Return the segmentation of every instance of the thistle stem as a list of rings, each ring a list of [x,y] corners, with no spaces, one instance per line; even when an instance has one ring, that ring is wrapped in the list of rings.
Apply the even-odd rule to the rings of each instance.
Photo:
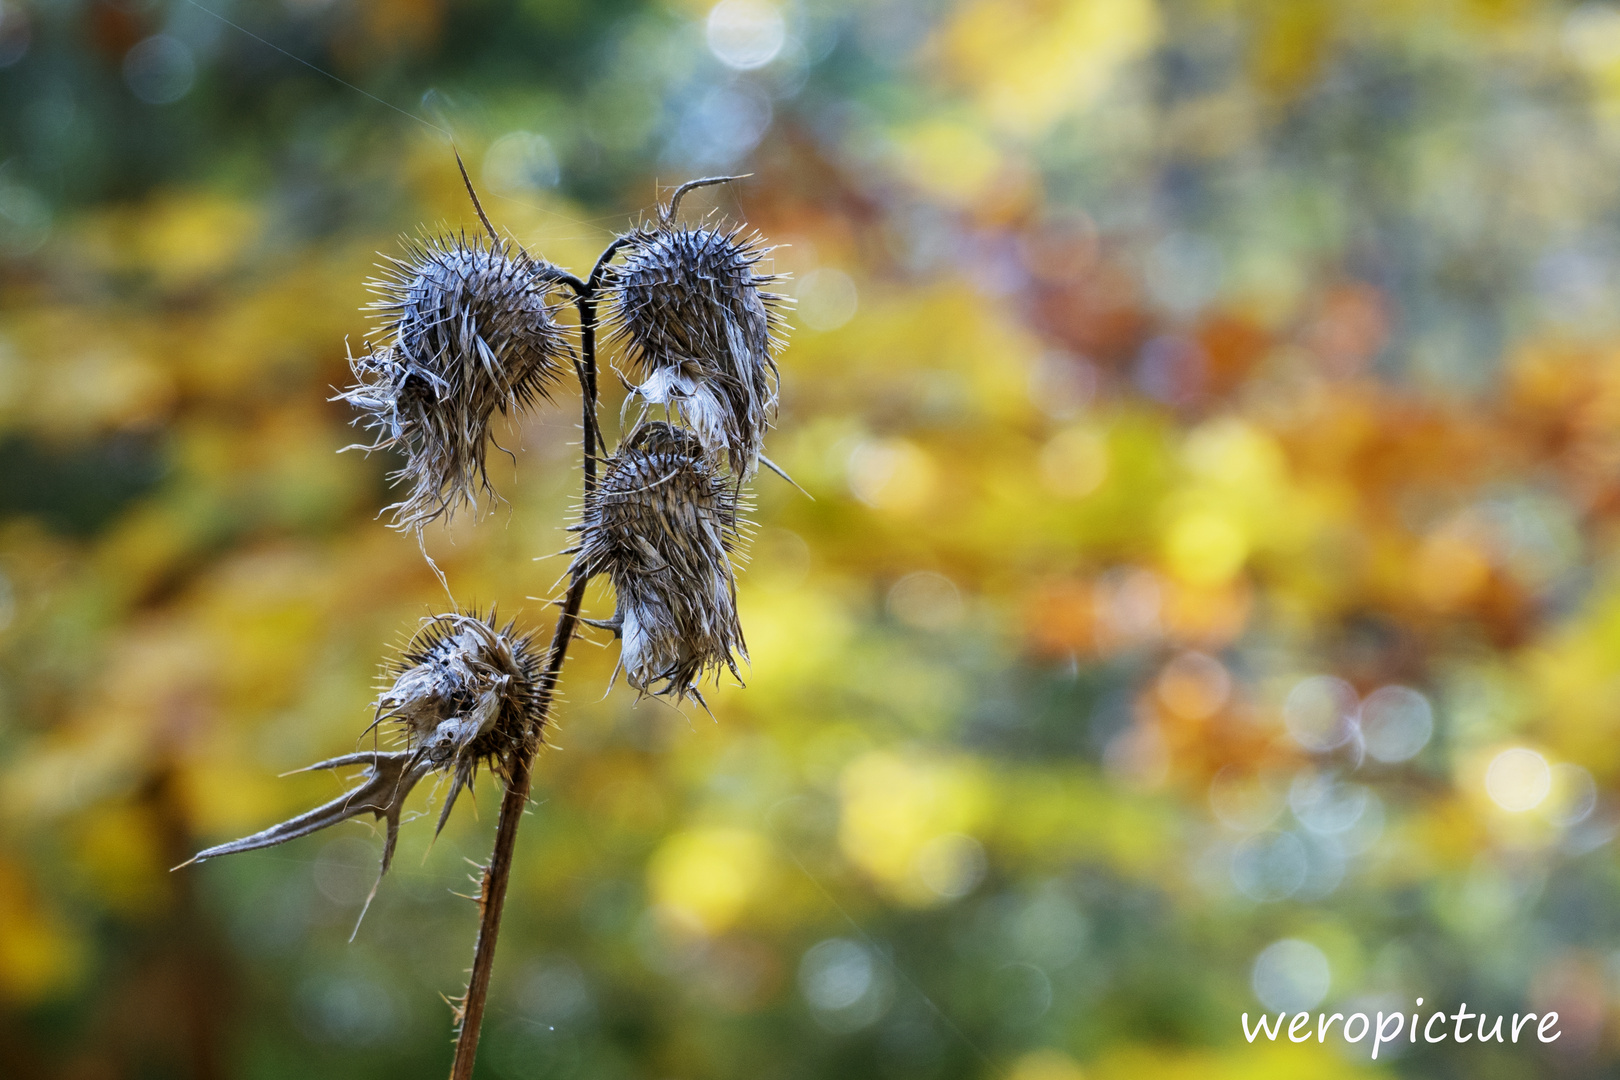
[[[538,688],[541,699],[535,736],[518,755],[502,800],[493,851],[482,875],[479,897],[480,926],[467,988],[461,1005],[451,1080],[472,1080],[481,1027],[519,827],[531,792],[533,762],[540,745],[539,730],[548,717],[568,648],[577,625],[588,577],[577,572],[571,581],[556,626]],[[577,366],[583,401],[583,487],[587,500],[595,490],[599,444],[597,420],[596,298],[611,258],[625,240],[619,237],[601,254],[587,283],[570,276],[561,279],[575,290],[581,330],[581,359]]]
[[[472,1080],[473,1070],[511,868],[517,833],[531,790],[532,764],[539,745],[538,739],[518,757],[503,796],[493,851],[489,862],[483,872],[479,897],[481,921],[466,993],[462,1001],[451,1080]],[[577,620],[587,581],[577,574],[570,586],[553,636],[546,666],[540,680],[542,722],[548,714],[560,672]]]
[[[707,177],[688,181],[679,186],[674,192],[668,205],[661,213],[662,220],[667,224],[673,222],[678,213],[680,201],[687,192],[698,188],[745,179],[753,174],[743,174],[734,176],[721,176]]]

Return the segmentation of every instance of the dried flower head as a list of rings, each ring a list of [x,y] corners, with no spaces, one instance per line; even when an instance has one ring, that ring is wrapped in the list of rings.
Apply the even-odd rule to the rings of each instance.
[[[695,685],[704,676],[725,667],[738,676],[736,658],[748,659],[737,614],[732,557],[739,543],[741,498],[737,484],[716,472],[699,438],[692,431],[663,422],[642,422],[606,462],[598,488],[586,501],[582,523],[573,527],[583,535],[571,570],[588,575],[607,573],[616,593],[616,613],[608,625],[622,640],[621,665],[631,686],[642,692],[703,700]]]
[[[777,277],[755,272],[756,263],[769,251],[757,234],[743,236],[740,229],[692,228],[674,225],[666,218],[661,224],[632,233],[621,249],[623,258],[608,280],[609,313],[616,337],[626,342],[641,383],[635,389],[646,402],[664,405],[695,431],[707,452],[727,461],[735,474],[747,477],[757,469],[765,433],[777,406],[777,368],[772,354],[781,344],[781,307],[786,299],[763,290]]]
[[[402,448],[408,460],[391,478],[409,483],[408,496],[392,506],[395,528],[416,531],[464,503],[475,506],[479,487],[492,492],[485,468],[486,445],[493,414],[523,409],[548,393],[562,372],[567,340],[546,297],[558,280],[555,268],[502,241],[445,236],[412,243],[405,259],[389,257],[384,276],[369,283],[379,297],[368,306],[379,317],[379,339],[349,361],[356,383],[338,396],[354,405],[377,438],[364,449]]]
[[[441,830],[461,788],[471,781],[479,764],[487,764],[507,779],[513,766],[541,737],[543,695],[540,688],[540,658],[529,636],[515,633],[513,623],[498,631],[493,608],[486,620],[469,613],[444,614],[428,619],[403,651],[393,670],[394,679],[375,703],[377,722],[394,720],[407,748],[416,759],[452,774],[452,785],[439,819]]]
[[[449,772],[452,782],[436,827],[441,831],[461,789],[472,781],[480,764],[487,764],[508,780],[514,765],[540,739],[544,713],[539,659],[530,636],[517,634],[512,623],[497,631],[493,609],[485,620],[472,613],[444,614],[427,619],[391,668],[393,679],[376,702],[374,724],[395,720],[405,745],[402,750],[354,753],[312,765],[303,771],[361,765],[367,770],[357,787],[329,803],[253,835],[201,851],[191,862],[282,844],[368,812],[388,823],[378,881],[391,865],[404,801],[416,784],[431,771]]]

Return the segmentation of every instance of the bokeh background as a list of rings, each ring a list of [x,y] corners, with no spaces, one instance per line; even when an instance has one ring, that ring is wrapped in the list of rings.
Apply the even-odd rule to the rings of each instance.
[[[46,1080],[442,1077],[475,926],[467,864],[487,854],[498,797],[489,779],[430,848],[431,818],[406,824],[400,857],[352,944],[381,843],[363,825],[169,874],[188,854],[334,796],[340,777],[276,774],[356,747],[381,660],[444,597],[412,541],[379,522],[390,460],[348,453],[345,349],[366,335],[364,280],[404,233],[474,225],[450,152],[459,146],[495,220],[531,250],[579,271],[677,181],[722,170],[754,174],[687,203],[762,228],[798,302],[772,454],[815,498],[765,475],[740,603],[753,660],[746,689],[716,689],[712,716],[607,690],[616,647],[578,643],[521,840],[479,1069],[486,1078],[879,1078],[1520,1077],[1613,1075],[1620,985],[1620,578],[1620,6],[1517,0],[648,0],[0,0],[0,1074]],[[546,634],[578,490],[576,405],[569,396],[508,429],[497,482],[510,503],[427,536],[460,602],[491,604]],[[1559,1011],[1559,1042],[1460,1046],[1247,1045],[1240,1012],[1411,1009],[1415,997],[1490,1012]]]

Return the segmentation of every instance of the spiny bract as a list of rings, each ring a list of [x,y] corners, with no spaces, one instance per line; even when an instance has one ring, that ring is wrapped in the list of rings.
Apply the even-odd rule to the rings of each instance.
[[[403,500],[391,506],[395,528],[419,531],[434,519],[452,514],[460,504],[476,505],[479,487],[492,492],[485,468],[486,446],[494,413],[525,409],[538,398],[545,398],[562,372],[568,341],[546,297],[558,280],[555,268],[504,242],[446,236],[413,243],[404,259],[389,257],[384,276],[369,283],[379,297],[368,308],[379,318],[378,339],[349,361],[356,383],[338,396],[361,411],[360,421],[377,435],[367,450],[395,447],[404,451],[407,464],[390,478],[406,481],[411,489]]]
[[[435,770],[451,773],[451,786],[437,824],[441,831],[460,790],[469,783],[482,762],[507,779],[520,754],[541,738],[544,696],[540,686],[540,659],[529,636],[516,633],[512,623],[497,631],[493,609],[485,620],[472,613],[451,613],[428,618],[390,669],[394,679],[375,703],[377,722],[396,720],[405,744],[403,750],[358,752],[321,762],[300,771],[365,766],[364,778],[355,788],[329,803],[253,835],[201,851],[192,861],[277,845],[369,812],[388,823],[379,879],[392,862],[404,800],[421,779]]]
[[[748,659],[737,614],[732,557],[739,544],[741,497],[736,483],[717,473],[699,439],[690,431],[664,422],[642,422],[607,461],[598,488],[586,501],[573,573],[607,573],[616,594],[616,613],[610,625],[622,639],[621,665],[631,686],[642,692],[703,700],[695,683],[724,666],[737,676],[736,658]]]
[[[757,469],[765,433],[777,406],[777,370],[772,353],[781,346],[779,309],[786,299],[763,290],[776,276],[756,273],[755,266],[769,250],[758,235],[743,236],[740,229],[694,228],[665,224],[631,233],[623,247],[623,263],[612,269],[608,284],[614,336],[627,342],[641,382],[635,389],[647,402],[664,405],[694,430],[708,453],[728,462],[733,472],[747,478]]]

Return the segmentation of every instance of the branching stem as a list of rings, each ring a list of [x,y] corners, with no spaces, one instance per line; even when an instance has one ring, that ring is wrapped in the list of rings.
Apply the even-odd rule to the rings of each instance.
[[[461,1002],[451,1080],[472,1080],[494,957],[511,872],[517,834],[531,791],[533,762],[541,742],[540,734],[555,698],[555,691],[572,637],[579,623],[587,576],[577,571],[570,581],[539,682],[540,702],[536,729],[515,762],[501,804],[492,856],[482,875],[479,897],[480,926],[466,992]],[[555,279],[573,291],[581,329],[581,354],[576,366],[583,401],[583,488],[587,502],[595,491],[601,438],[597,417],[597,306],[614,256],[632,237],[620,235],[601,254],[586,281],[565,273]],[[740,177],[711,177],[687,182],[676,190],[662,216],[668,222],[677,213],[682,195],[694,188],[731,181]],[[462,174],[480,217],[494,240],[495,232],[479,205],[463,165]]]
[[[472,1078],[498,935],[512,866],[517,833],[530,795],[534,758],[540,745],[540,729],[549,715],[569,645],[576,628],[588,578],[577,572],[570,581],[539,682],[540,703],[536,730],[514,765],[502,800],[492,856],[483,871],[479,896],[480,926],[467,988],[461,1003],[451,1080],[468,1080]],[[600,442],[597,414],[596,308],[598,296],[610,261],[626,238],[615,239],[599,258],[587,282],[569,275],[560,279],[574,290],[581,331],[581,355],[576,367],[583,399],[583,488],[587,500],[595,490]]]

